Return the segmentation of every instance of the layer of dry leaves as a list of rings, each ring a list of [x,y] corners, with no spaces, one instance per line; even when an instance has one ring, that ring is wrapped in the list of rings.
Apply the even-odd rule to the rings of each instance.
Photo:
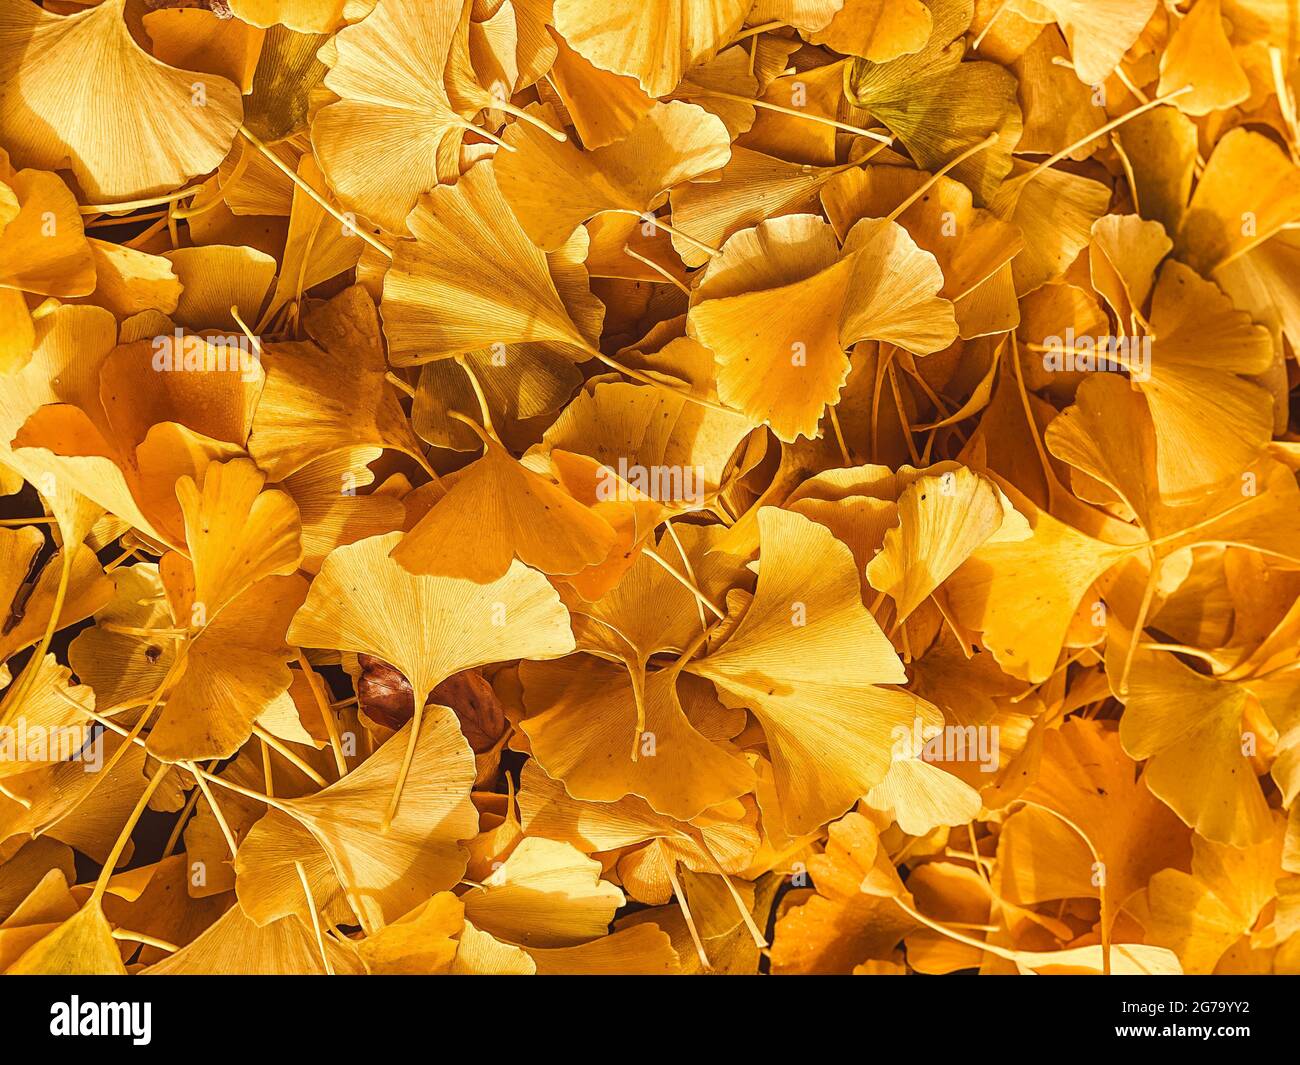
[[[1300,967],[1300,443],[1289,423],[1300,341],[1300,13],[1290,0],[521,0],[0,0],[0,484],[8,516],[0,530],[0,972],[599,973],[1296,972]]]

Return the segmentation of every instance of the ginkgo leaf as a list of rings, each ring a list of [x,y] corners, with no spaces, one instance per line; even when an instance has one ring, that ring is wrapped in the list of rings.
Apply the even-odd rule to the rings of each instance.
[[[463,3],[426,4],[408,0],[381,0],[363,20],[340,31],[331,41],[333,58],[323,84],[340,98],[317,111],[312,122],[312,141],[323,175],[347,207],[392,232],[405,232],[407,216],[422,193],[459,175],[458,156],[467,121],[453,110],[443,77]]]
[[[713,56],[740,27],[750,7],[749,0],[670,0],[665,4],[649,6],[630,0],[615,0],[606,8],[598,9],[580,0],[555,0],[553,25],[570,46],[599,68],[636,78],[644,90],[653,97],[663,97],[674,89],[688,68]]]
[[[1020,518],[993,485],[966,469],[918,479],[901,493],[898,500],[898,525],[886,533],[881,550],[866,567],[866,575],[872,586],[889,594],[895,601],[898,619],[903,620],[981,545],[992,539],[1011,540],[1029,535],[1027,527],[1008,518]]]
[[[360,766],[339,781],[312,795],[282,801],[253,828],[234,857],[240,903],[254,922],[265,923],[301,911],[307,902],[295,862],[324,859],[360,920],[375,927],[396,919],[434,892],[452,887],[465,872],[466,853],[458,842],[470,838],[477,829],[478,815],[468,795],[474,774],[473,757],[450,708],[431,707],[409,758],[409,777],[396,812],[387,826],[381,822],[395,781],[408,759],[407,731],[414,731],[414,725],[406,726]],[[305,837],[295,832],[295,825],[306,831]]]
[[[1271,435],[1271,404],[1267,392],[1242,377],[1264,372],[1273,362],[1273,350],[1268,331],[1253,325],[1248,315],[1235,309],[1221,290],[1180,263],[1171,261],[1163,268],[1152,298],[1151,327],[1156,339],[1145,357],[1140,347],[1124,360],[1132,370],[1136,367],[1139,385],[1149,401],[1156,430],[1156,459],[1161,491],[1171,503],[1191,499],[1240,476]],[[1140,360],[1150,364],[1142,374]]]
[[[96,202],[116,202],[176,188],[191,177],[214,169],[228,151],[241,119],[240,89],[221,77],[171,68],[140,49],[126,23],[125,0],[114,0],[67,15],[56,15],[23,0],[7,0],[0,13],[0,78],[9,88],[0,98],[0,136],[18,166],[50,170],[69,165],[83,191]],[[23,62],[32,51],[42,55],[39,63]]]
[[[1052,517],[1045,510],[1024,514],[1032,531],[1029,539],[981,545],[950,579],[946,587],[950,605],[957,617],[984,634],[985,643],[1005,671],[1035,682],[1045,680],[1055,667],[1073,619],[1089,589],[1118,562],[1132,552],[1132,548],[1099,540]]]
[[[306,591],[303,580],[295,575],[260,580],[214,616],[185,650],[181,670],[149,735],[148,750],[156,757],[170,761],[229,757],[250,737],[254,722],[285,696],[293,677],[285,664],[290,655],[282,637],[289,620],[301,605]],[[138,642],[134,651],[148,660],[148,639]],[[155,679],[155,687],[168,673],[163,669]],[[189,605],[190,618],[194,616],[193,604]]]
[[[846,973],[865,959],[885,955],[917,924],[885,894],[861,890],[864,883],[890,877],[884,870],[878,831],[870,820],[858,813],[851,813],[829,825],[826,850],[809,861],[818,891],[801,906],[791,907],[777,922],[772,962],[777,974],[815,974]]]
[[[254,26],[269,27],[279,23],[303,33],[317,33],[337,28],[349,16],[355,18],[354,8],[366,6],[353,0],[230,0],[229,9],[235,17]]]
[[[361,287],[352,286],[306,316],[304,325],[311,340],[265,344],[262,364],[267,376],[248,439],[249,454],[272,480],[281,480],[318,458],[362,444],[391,448],[422,459],[422,451],[404,416],[395,394],[384,378],[386,370],[379,319],[373,302]]]
[[[447,478],[448,493],[405,535],[393,553],[394,559],[413,573],[467,577],[482,584],[496,580],[518,561],[549,574],[571,574],[608,556],[615,543],[615,532],[602,518],[551,481],[519,464],[498,442],[484,440],[484,456],[455,477]],[[473,515],[478,527],[467,524],[467,515]]]
[[[403,366],[500,344],[552,342],[584,350],[591,342],[582,334],[566,301],[575,295],[553,273],[547,257],[531,242],[500,192],[490,160],[474,164],[455,185],[439,187],[422,199],[407,221],[416,241],[399,244],[384,282],[384,325],[393,362]],[[593,297],[577,293],[576,306],[589,305]]]
[[[1147,760],[1146,784],[1203,838],[1242,847],[1261,841],[1271,830],[1270,814],[1242,743],[1243,718],[1249,694],[1242,686],[1199,674],[1166,652],[1139,650],[1133,657],[1120,732],[1125,749],[1134,758]]]
[[[839,324],[855,262],[841,258],[829,225],[811,215],[794,215],[764,222],[731,238],[710,265],[693,295],[688,325],[692,335],[713,352],[718,366],[718,393],[723,402],[771,425],[783,440],[814,435],[824,406],[835,401],[848,373],[848,360],[841,347]]]
[[[804,214],[816,209],[818,190],[848,166],[815,167],[788,161],[738,146],[733,146],[730,159],[714,181],[691,182],[674,189],[671,195],[673,224],[678,229],[704,244],[719,247],[740,230],[756,226],[766,219],[785,214]],[[674,246],[688,266],[700,266],[708,262],[708,252],[673,234]]]
[[[711,261],[693,295],[687,326],[692,336],[713,351],[718,367],[718,388],[721,401],[771,425],[782,440],[815,435],[824,407],[835,402],[848,375],[849,361],[844,349],[865,338],[891,339],[926,351],[947,345],[956,332],[950,307],[934,295],[943,282],[932,258],[918,249],[896,223],[865,219],[847,235],[842,253],[828,224],[812,215],[791,215],[764,222],[729,239],[721,255]]]
[[[438,683],[452,674],[471,667],[516,658],[552,658],[574,650],[568,614],[553,589],[539,573],[513,561],[500,578],[480,584],[462,577],[414,576],[389,557],[402,535],[394,532],[338,548],[327,557],[288,633],[290,641],[304,646],[340,648],[374,655],[400,669],[416,691],[418,707]]]
[[[7,975],[127,975],[117,943],[97,897],[92,897],[75,914],[29,948],[5,970]]]
[[[859,56],[872,62],[887,62],[903,55],[920,51],[930,38],[933,26],[933,12],[920,0],[846,0],[826,26],[815,28],[809,36],[810,43],[827,46],[838,52]]]
[[[1283,825],[1275,818],[1263,840],[1242,848],[1194,837],[1190,872],[1171,868],[1153,876],[1148,890],[1149,936],[1153,942],[1176,951],[1186,972],[1193,975],[1210,974],[1227,949],[1252,930],[1261,911],[1276,894],[1276,883],[1283,873],[1281,864]]]
[[[731,874],[746,868],[757,844],[757,836],[749,814],[735,821],[710,817],[707,813],[693,822],[683,822],[655,813],[647,804],[632,795],[614,802],[592,803],[570,797],[561,784],[530,762],[522,772],[519,804],[522,827],[526,834],[566,840],[587,854],[622,848],[651,841],[659,841],[662,854],[697,871],[716,872],[720,867]],[[624,875],[623,885],[632,894],[632,886]]]
[[[713,410],[661,389],[627,382],[603,381],[577,394],[543,436],[542,446],[589,456],[616,473],[621,469],[635,478],[634,470],[657,471],[670,475],[661,479],[657,491],[645,492],[667,506],[689,509],[702,505],[707,497],[721,488],[724,472],[738,445],[753,427],[742,415]]]
[[[951,162],[989,137],[992,141],[982,150],[953,167],[950,173],[970,186],[978,206],[988,202],[1011,169],[1011,153],[1020,137],[1022,121],[1014,77],[1000,66],[985,61],[962,61],[965,50],[964,34],[971,22],[975,0],[930,0],[933,23],[929,40],[921,50],[881,63],[858,60],[845,84],[851,102],[868,109],[903,142],[921,168],[935,169]]]
[[[729,138],[722,121],[689,103],[674,101],[653,106],[624,137],[604,147],[584,151],[567,141],[559,143],[532,124],[516,123],[504,140],[519,150],[504,156],[494,165],[499,189],[530,239],[546,252],[559,249],[577,226],[601,212],[614,211],[644,215],[668,189],[724,167],[730,158]]]
[[[1121,750],[1117,734],[1094,722],[1074,718],[1046,736],[1037,782],[1020,796],[1028,804],[1008,819],[998,844],[1003,894],[1012,901],[1031,904],[1052,899],[1098,896],[1104,898],[1109,931],[1128,901],[1163,869],[1182,869],[1190,858],[1190,834],[1180,827],[1167,807],[1157,800]]]
[[[892,815],[901,830],[911,835],[924,836],[940,825],[960,825],[970,823],[978,814],[982,805],[977,791],[955,775],[931,764],[921,757],[894,759],[885,778],[866,793],[864,800],[870,807]]]
[[[1020,317],[1013,298],[1002,297],[995,313],[978,314],[980,292],[991,290],[991,281],[1023,247],[1024,241],[1017,228],[998,219],[992,212],[974,207],[969,190],[960,183],[940,175],[934,188],[913,199],[931,181],[924,174],[897,167],[882,166],[847,170],[830,178],[820,196],[837,235],[846,236],[860,219],[888,216],[902,208],[896,219],[921,250],[933,255],[942,272],[943,284],[939,294],[953,303],[961,337],[971,337],[1014,325]],[[902,343],[910,350],[919,350],[915,337]],[[941,332],[933,343],[940,344],[951,337]]]
[[[534,756],[551,777],[561,780],[574,797],[592,801],[614,801],[632,793],[643,798],[654,810],[685,821],[744,793],[752,783],[752,773],[726,741],[726,713],[705,684],[667,669],[634,681],[625,669],[577,657],[552,665],[528,663],[520,670],[527,716],[521,723]],[[644,683],[639,705],[632,685]],[[638,708],[645,724],[638,731]]]
[[[244,94],[250,91],[264,35],[262,30],[237,19],[221,19],[215,12],[201,9],[173,9],[148,11],[141,20],[152,43],[152,55],[171,66],[218,75],[237,85]]]
[[[447,969],[456,956],[458,947],[456,936],[464,929],[464,906],[458,898],[449,892],[439,892],[400,918],[366,937],[358,947],[358,954],[368,973],[375,975],[427,974]]]
[[[289,302],[300,302],[306,291],[347,271],[356,265],[364,246],[363,239],[353,227],[338,224],[307,192],[295,186],[290,213],[289,230],[274,292],[263,314],[263,321],[271,321],[276,313]],[[299,178],[320,194],[325,194],[325,181],[311,154],[304,153],[298,164]]]
[[[759,516],[764,558],[754,599],[726,641],[716,650],[686,667],[688,671],[713,680],[725,702],[750,708],[763,726],[775,766],[787,830],[796,834],[837,815],[883,778],[889,767],[893,730],[924,714],[927,705],[913,695],[880,686],[905,681],[905,671],[860,598],[851,552],[823,527],[799,515],[766,507]]]
[[[1276,232],[1279,228],[1300,216],[1300,169],[1267,136],[1238,128],[1224,136],[1211,155],[1190,202],[1175,243],[1175,255],[1206,276]]]
[[[64,297],[84,296],[96,288],[97,265],[92,247],[87,240],[75,197],[57,175],[33,169],[15,170],[10,166],[7,154],[0,150],[0,178],[13,197],[13,213],[0,230],[0,285],[29,292]]]
[[[361,970],[355,956],[331,937],[323,937],[325,956],[308,925],[293,915],[259,927],[236,903],[192,942],[144,971],[145,975],[252,975],[355,974]]]
[[[1250,94],[1250,83],[1245,71],[1237,61],[1224,26],[1220,0],[1206,0],[1193,7],[1179,24],[1161,59],[1161,76],[1157,91],[1162,97],[1190,85],[1194,91],[1180,96],[1174,105],[1190,115],[1204,115],[1214,111],[1225,110],[1247,99]]]
[[[493,875],[463,897],[466,917],[477,927],[501,939],[527,947],[564,947],[601,937],[606,933],[614,914],[624,901],[623,893],[611,883],[602,880],[600,863],[590,859],[567,843],[539,838],[525,838]]]
[[[1070,46],[1076,73],[1080,80],[1091,85],[1103,83],[1136,40],[1156,8],[1156,0],[1034,0],[1055,17]]]
[[[185,519],[186,536],[194,571],[193,602],[202,605],[206,617],[215,617],[223,607],[264,576],[295,573],[301,558],[299,515],[291,497],[273,488],[263,491],[265,480],[250,461],[239,460],[208,465],[201,490],[190,477],[177,482],[177,493]]]

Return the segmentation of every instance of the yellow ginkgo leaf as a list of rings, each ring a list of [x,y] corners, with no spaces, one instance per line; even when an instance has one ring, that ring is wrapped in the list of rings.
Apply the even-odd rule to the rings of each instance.
[[[322,208],[311,195],[295,184],[289,219],[289,230],[274,292],[263,314],[263,320],[268,321],[283,307],[292,301],[301,302],[304,293],[315,286],[350,270],[357,264],[364,246],[363,238],[350,226],[339,223]],[[298,163],[298,176],[320,195],[327,195],[324,179],[314,157],[309,153],[304,153]]]
[[[826,26],[815,29],[809,36],[810,43],[826,46],[840,53],[860,56],[868,61],[882,63],[922,49],[931,36],[933,21],[932,11],[920,0],[844,0],[843,5]]]
[[[958,777],[918,756],[895,759],[884,779],[865,794],[864,800],[867,805],[892,817],[902,831],[910,835],[923,836],[933,832],[937,826],[956,826],[970,823],[978,815],[982,805],[978,792]]]
[[[305,602],[289,629],[288,640],[300,646],[334,648],[371,654],[400,670],[412,687],[414,715],[405,763],[398,775],[387,818],[399,810],[399,802],[418,739],[426,700],[437,684],[461,670],[510,659],[559,657],[575,649],[568,613],[544,576],[517,561],[509,561],[500,577],[481,584],[463,577],[415,576],[390,557],[402,536],[394,532],[338,548],[326,558]]]
[[[1136,199],[1142,216],[1160,222],[1170,236],[1178,233],[1191,192],[1197,157],[1197,131],[1193,121],[1173,106],[1164,106],[1138,115],[1114,133],[1133,170]]]
[[[1092,226],[1093,239],[1090,245],[1089,266],[1093,288],[1105,299],[1121,322],[1131,325],[1140,320],[1153,286],[1157,267],[1171,249],[1172,242],[1159,222],[1144,220],[1136,215],[1106,215]]]
[[[464,904],[451,892],[439,892],[409,912],[370,935],[358,945],[357,952],[368,973],[372,975],[419,975],[445,971],[457,955],[458,938],[464,927]]]
[[[182,288],[170,262],[166,258],[91,238],[89,242],[93,258],[96,278],[94,290],[85,300],[124,318],[154,309],[170,316],[177,308]]]
[[[1284,226],[1300,217],[1300,168],[1264,134],[1237,127],[1222,137],[1212,152],[1191,199],[1175,242],[1175,255],[1206,277],[1255,246],[1262,243]]]
[[[1190,85],[1194,91],[1176,98],[1175,105],[1185,113],[1198,116],[1231,108],[1250,97],[1251,85],[1246,73],[1237,60],[1226,32],[1220,0],[1203,0],[1194,6],[1180,22],[1161,59],[1161,75],[1157,91],[1161,97]]]
[[[643,91],[635,78],[617,74],[594,65],[573,49],[548,26],[547,39],[556,49],[555,59],[547,76],[548,83],[553,84],[573,126],[585,146],[592,149],[600,148],[625,136],[656,102]],[[547,19],[551,17],[552,0],[531,0],[539,5],[544,3]]]
[[[1260,842],[1271,830],[1270,814],[1250,759],[1243,751],[1243,718],[1250,695],[1242,685],[1197,673],[1166,651],[1138,650],[1133,656],[1120,731],[1125,750],[1135,759],[1147,759],[1146,785],[1203,838],[1241,848]]]
[[[464,669],[511,659],[560,657],[574,649],[567,611],[543,576],[515,561],[502,577],[485,584],[463,578],[414,576],[388,557],[402,534],[391,533],[339,548],[328,556],[288,634],[291,641],[303,646],[345,649],[375,655],[401,670],[418,695],[417,708],[439,682]]]
[[[315,937],[310,926],[293,915],[260,926],[250,919],[237,902],[189,944],[144,971],[145,975],[237,975],[298,976],[306,974],[352,975],[362,971],[355,954],[331,936]]]
[[[340,31],[330,42],[334,57],[324,85],[341,98],[317,111],[312,122],[312,141],[322,172],[345,206],[395,233],[405,233],[407,216],[422,192],[459,175],[459,147],[469,123],[452,109],[443,75],[464,3],[427,4],[409,0],[381,0],[365,19]]]
[[[462,578],[484,583],[498,580],[518,560],[547,574],[572,574],[607,557],[615,545],[615,532],[607,522],[556,484],[518,462],[497,442],[485,438],[483,457],[453,477],[446,478],[447,494],[408,532],[392,555],[409,572]]]
[[[643,216],[668,189],[722,168],[730,158],[729,136],[722,121],[690,103],[674,101],[653,106],[622,138],[606,146],[584,152],[570,142],[558,142],[532,124],[516,123],[504,140],[518,151],[503,156],[495,165],[499,188],[528,236],[545,252],[561,248],[576,226],[602,212],[615,211]]]
[[[1120,357],[1148,399],[1156,434],[1156,461],[1161,493],[1172,504],[1193,500],[1240,478],[1242,470],[1255,460],[1272,434],[1272,406],[1269,394],[1246,377],[1263,373],[1273,364],[1274,350],[1268,331],[1254,324],[1247,313],[1235,309],[1226,295],[1212,282],[1203,279],[1177,261],[1169,261],[1162,270],[1153,295],[1150,316],[1154,339],[1145,349],[1139,341]]]
[[[231,311],[232,306],[246,322],[256,322],[275,277],[277,262],[272,256],[255,248],[239,245],[207,244],[164,252],[182,283],[182,293],[172,317],[180,324],[192,330],[221,329],[238,333],[239,326]]]
[[[407,222],[417,240],[400,244],[384,280],[384,326],[394,364],[407,365],[504,344],[549,342],[587,351],[592,342],[574,321],[589,321],[596,300],[584,286],[578,291],[561,274],[553,257],[546,257],[527,236],[499,190],[491,160],[474,164],[455,185],[439,187],[422,199]]]
[[[400,499],[383,484],[368,493],[362,491],[376,480],[369,464],[378,461],[383,453],[379,448],[358,447],[334,452],[307,465],[281,482],[282,487],[298,504],[302,525],[303,571],[317,573],[323,560],[336,547],[401,528],[406,522],[405,509]]]
[[[678,678],[677,670],[662,670],[636,680],[623,668],[577,656],[556,664],[524,663],[520,675],[527,715],[520,724],[540,765],[576,798],[605,803],[631,794],[641,796],[656,811],[684,821],[746,793],[753,783],[753,774],[728,742],[728,712],[715,700],[707,685],[693,677]],[[644,686],[638,698],[634,683]]]
[[[0,99],[0,136],[18,166],[51,169],[69,166],[86,194],[96,202],[116,202],[174,189],[192,176],[214,170],[230,147],[241,119],[240,89],[222,77],[171,68],[140,49],[126,23],[125,0],[112,0],[65,16],[53,14],[25,0],[4,0],[0,14],[0,80],[10,88]],[[41,61],[27,61],[35,53]]]
[[[791,907],[778,919],[772,951],[773,971],[779,974],[818,974],[847,973],[864,960],[886,956],[905,935],[919,926],[893,900],[889,892],[902,889],[881,845],[878,831],[870,819],[853,811],[830,825],[825,851],[811,858],[808,865],[818,892],[801,905]],[[880,890],[866,891],[867,884],[880,886]]]
[[[1070,46],[1076,74],[1084,84],[1094,85],[1103,83],[1138,38],[1157,6],[1156,0],[1031,0],[1055,17]]]
[[[795,513],[765,507],[759,515],[762,544],[759,581],[753,601],[721,647],[685,668],[714,681],[725,703],[750,708],[762,724],[772,755],[787,831],[798,834],[839,815],[885,776],[889,768],[895,728],[911,729],[913,720],[932,708],[912,694],[879,686],[905,682],[905,670],[861,599],[851,552],[822,526]]]
[[[301,559],[300,528],[298,510],[291,497],[275,488],[263,491],[265,478],[250,461],[238,460],[208,465],[201,490],[191,478],[182,478],[175,487],[185,519],[186,536],[194,571],[193,602],[203,608],[205,618],[215,618],[222,608],[259,580],[270,575],[295,573]]]
[[[899,167],[881,166],[851,169],[831,177],[820,197],[836,233],[844,238],[860,219],[890,217],[901,207],[897,220],[920,249],[935,257],[944,279],[939,294],[953,303],[961,337],[971,337],[1013,326],[1020,320],[1013,291],[1001,292],[992,283],[1025,244],[1018,229],[985,209],[974,207],[970,192],[963,184],[943,176],[917,200],[912,198],[932,180],[927,175]],[[909,349],[921,353],[916,337],[900,341]],[[946,331],[932,341],[937,345],[948,339]]]
[[[722,486],[724,472],[737,447],[754,426],[744,416],[711,409],[659,388],[619,381],[601,381],[580,392],[543,435],[541,447],[590,456],[608,469],[634,479],[644,470],[643,492],[669,509],[689,510],[702,507]]]
[[[0,701],[0,721],[18,721],[21,731],[16,737],[13,729],[0,730],[0,779],[66,760],[95,756],[93,748],[84,749],[87,743],[93,743],[86,716],[79,707],[94,708],[94,694],[82,684],[71,684],[71,671],[59,665],[54,655],[45,655],[25,691],[15,684],[8,687]]]
[[[281,24],[302,33],[320,33],[335,29],[346,19],[352,21],[364,14],[371,5],[365,0],[229,0],[229,10],[237,18],[254,26],[265,27]]]
[[[1027,804],[1008,818],[998,844],[999,894],[1012,902],[1028,905],[1067,898],[1101,897],[1107,936],[1124,906],[1162,869],[1184,869],[1191,857],[1189,832],[1151,792],[1121,748],[1117,733],[1100,723],[1074,718],[1045,736],[1037,781],[1019,797]]]
[[[979,60],[963,62],[966,32],[974,14],[974,0],[930,0],[933,23],[929,40],[921,50],[880,64],[858,59],[844,83],[851,103],[867,109],[899,138],[922,169],[933,170],[953,162],[985,140],[987,145],[952,168],[950,173],[970,187],[978,206],[988,202],[1012,167],[1011,153],[1019,139],[1023,123],[1013,75],[997,64]]]
[[[15,289],[0,288],[0,373],[7,377],[20,371],[30,360],[36,340],[35,327],[22,292]]]
[[[826,405],[835,403],[850,370],[845,348],[866,338],[888,340],[923,353],[947,346],[957,332],[950,305],[935,295],[944,282],[933,257],[919,250],[900,226],[887,220],[864,219],[847,235],[842,253],[828,223],[813,215],[790,215],[767,221],[728,239],[721,255],[711,261],[693,295],[687,324],[691,336],[713,351],[718,370],[718,393],[722,401],[769,425],[782,441],[814,436]]]
[[[659,976],[677,974],[680,970],[680,960],[668,935],[653,924],[644,924],[618,931],[585,944],[556,948],[531,948],[528,953],[535,964],[538,975],[552,976],[586,974]]]
[[[96,286],[96,265],[92,249],[86,238],[75,196],[57,175],[33,169],[15,170],[10,166],[8,154],[0,149],[0,180],[13,196],[12,215],[0,229],[0,286],[43,295],[72,297],[88,295]]]
[[[360,445],[374,445],[403,452],[423,462],[423,450],[407,423],[395,393],[384,377],[387,370],[378,315],[373,300],[361,286],[351,286],[305,316],[303,324],[310,339],[264,344],[263,365],[266,377],[248,440],[249,454],[270,479],[280,481],[317,459]]]
[[[28,584],[29,566],[34,563],[42,542],[41,535],[32,529],[0,529],[0,603],[7,612],[8,628],[0,634],[0,664],[20,650],[39,642],[46,628],[58,597],[63,559],[62,552],[50,559]],[[110,600],[112,588],[91,548],[82,545],[74,551],[69,563],[68,578],[58,610],[62,624],[70,625],[101,609]]]
[[[54,930],[27,949],[6,971],[6,975],[126,975],[126,969],[110,925],[102,910],[99,897],[95,896],[90,899],[71,917],[59,924]]]
[[[713,352],[718,368],[718,392],[722,402],[770,425],[782,440],[814,435],[825,405],[835,403],[850,367],[841,345],[839,324],[855,263],[841,257],[829,225],[812,215],[793,215],[767,221],[728,240],[721,255],[711,261],[693,295],[688,324],[691,335]]]
[[[398,918],[435,892],[453,887],[464,874],[467,853],[459,844],[475,835],[479,818],[468,793],[475,774],[473,755],[450,708],[431,705],[412,748],[407,733],[415,737],[417,722],[409,723],[358,768],[325,789],[305,797],[278,801],[274,809],[257,823],[241,845],[235,859],[238,895],[249,917],[264,924],[290,913],[308,912],[300,871],[306,861],[325,861],[351,906],[366,927],[379,927]],[[384,815],[396,782],[403,772],[410,772],[397,808],[388,821]]]
[[[1193,837],[1191,871],[1168,869],[1153,876],[1148,889],[1148,936],[1151,942],[1175,951],[1188,975],[1210,975],[1225,952],[1253,930],[1260,913],[1277,896],[1277,883],[1283,876],[1282,858],[1285,827],[1280,817],[1273,816],[1269,831],[1260,841],[1242,848]]]
[[[981,545],[995,538],[999,541],[1012,541],[1029,537],[1028,527],[993,484],[966,468],[921,478],[907,487],[898,498],[898,525],[886,532],[881,550],[866,567],[866,575],[872,586],[889,594],[895,601],[898,619],[904,620]]]
[[[151,54],[171,66],[221,76],[239,86],[244,95],[250,91],[265,32],[240,19],[221,18],[213,11],[195,8],[171,8],[146,12],[142,21],[153,46]]]
[[[595,7],[583,0],[554,0],[554,26],[570,46],[598,68],[635,78],[651,97],[662,97],[673,91],[688,68],[713,56],[740,28],[751,5],[748,0],[667,0],[662,4],[646,5],[634,0],[612,0],[606,7]]]
[[[255,583],[216,614],[189,642],[162,709],[148,736],[148,749],[153,756],[169,761],[230,757],[249,739],[255,720],[286,699],[292,676],[285,662],[292,656],[284,641],[285,629],[306,595],[305,581],[297,575],[269,577]],[[147,637],[134,639],[134,652],[128,662],[148,661],[151,644]],[[159,654],[155,687],[166,677],[175,657]],[[181,617],[182,627],[195,616],[193,603],[187,604],[189,617]]]
[[[462,898],[466,916],[479,928],[498,938],[526,947],[567,947],[605,935],[617,909],[626,901],[617,886],[601,879],[601,866],[568,843],[542,838],[525,838],[489,878]]]
[[[922,355],[945,349],[956,337],[958,332],[952,305],[938,295],[944,284],[944,275],[933,255],[921,249],[901,225],[886,219],[863,219],[850,229],[843,242],[842,254],[855,262],[840,328],[840,342],[847,347],[868,339],[888,342],[915,354]]]
[[[523,832],[568,842],[587,854],[627,848],[651,841],[661,844],[654,873],[661,873],[663,861],[679,861],[695,871],[736,873],[748,867],[758,842],[752,815],[747,812],[736,820],[710,816],[708,812],[691,822],[683,822],[655,813],[645,802],[631,795],[614,802],[591,803],[571,797],[562,785],[531,762],[522,771],[519,807]],[[636,870],[623,869],[623,885],[628,894],[638,897],[634,885]],[[671,887],[665,883],[660,904],[671,894]]]
[[[788,161],[735,145],[729,162],[719,173],[716,180],[687,183],[673,190],[671,196],[673,225],[706,245],[719,246],[740,230],[756,226],[766,219],[785,214],[805,214],[816,210],[818,191],[835,176],[856,165],[816,167]],[[673,245],[687,266],[700,266],[708,262],[710,253],[673,234]]]

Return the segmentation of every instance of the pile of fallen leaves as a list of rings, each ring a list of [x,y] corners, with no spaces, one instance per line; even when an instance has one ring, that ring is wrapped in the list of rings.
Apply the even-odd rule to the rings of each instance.
[[[0,0],[0,777],[0,972],[597,973],[1298,972],[1300,964],[1300,440],[1289,426],[1300,339],[1300,13],[1287,0],[49,0]]]

